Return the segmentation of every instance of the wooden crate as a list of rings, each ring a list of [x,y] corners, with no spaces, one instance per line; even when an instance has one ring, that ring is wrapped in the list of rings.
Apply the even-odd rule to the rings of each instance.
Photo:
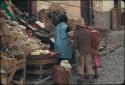
[[[13,81],[12,83],[13,80],[14,75],[15,77],[15,72],[21,69],[23,69],[23,73],[22,71],[23,75],[23,83],[25,81],[25,77],[26,63],[26,59],[22,59],[18,60],[15,58],[9,58],[1,54],[3,57],[1,57],[1,68],[5,70],[7,73],[6,72],[7,76],[7,77],[4,78],[3,76],[3,83],[7,83],[4,85],[13,85]],[[20,80],[18,85],[22,85],[22,80]]]
[[[16,65],[16,71],[23,69],[22,70],[22,75],[23,75],[19,81],[18,79],[18,81],[13,79],[12,82],[14,84],[20,85],[24,85],[25,84],[25,80],[26,70],[26,60],[24,59],[20,60],[19,60]],[[18,76],[16,74],[13,76]]]
[[[54,59],[50,59],[38,60],[27,60],[27,65],[31,66],[32,65],[39,66],[39,69],[31,70],[27,70],[26,73],[29,74],[38,74],[41,80],[43,74],[50,73],[52,72],[50,70],[52,69],[45,70],[44,68],[43,70],[43,65],[49,64],[53,64],[57,63],[57,58],[52,58]]]

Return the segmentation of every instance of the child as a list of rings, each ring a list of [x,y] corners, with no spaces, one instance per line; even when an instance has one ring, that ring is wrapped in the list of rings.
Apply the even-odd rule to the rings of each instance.
[[[95,72],[94,78],[98,78],[97,69],[97,68],[101,67],[101,61],[99,52],[98,48],[99,50],[100,38],[100,32],[97,30],[92,29],[91,31],[90,31],[92,36],[91,39],[92,39],[91,42],[92,46],[91,44],[92,48],[92,58],[93,64],[93,68]]]

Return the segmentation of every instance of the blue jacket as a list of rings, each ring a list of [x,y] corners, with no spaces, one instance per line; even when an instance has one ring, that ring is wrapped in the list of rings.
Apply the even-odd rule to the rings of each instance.
[[[67,25],[63,22],[61,23],[60,23],[56,26],[55,31],[55,51],[59,52],[62,54],[58,57],[61,58],[71,59],[72,57],[72,50],[70,41],[68,37],[68,34],[66,33]]]

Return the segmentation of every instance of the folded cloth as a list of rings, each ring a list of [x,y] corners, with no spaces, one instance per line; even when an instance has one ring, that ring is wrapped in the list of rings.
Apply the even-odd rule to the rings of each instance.
[[[69,60],[63,60],[60,62],[60,66],[64,67],[67,71],[72,68],[68,61]]]

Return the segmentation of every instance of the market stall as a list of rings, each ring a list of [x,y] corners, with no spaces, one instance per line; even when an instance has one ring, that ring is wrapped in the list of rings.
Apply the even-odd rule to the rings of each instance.
[[[1,57],[0,59],[2,67],[1,72],[2,84],[6,84],[10,85],[12,84],[16,84],[20,85],[21,84],[25,84],[26,79],[26,74],[31,74],[31,75],[35,74],[39,75],[39,77],[40,81],[38,81],[38,83],[42,81],[44,80],[43,75],[43,74],[47,74],[51,75],[52,73],[52,68],[57,62],[58,57],[60,54],[59,52],[55,52],[54,49],[54,30],[55,26],[59,23],[59,19],[60,15],[65,14],[66,14],[66,12],[64,8],[57,4],[53,4],[48,8],[50,9],[43,9],[38,12],[38,16],[32,15],[25,12],[22,12],[17,6],[12,3],[6,4],[6,2],[2,2],[2,5],[3,3],[4,7],[0,8],[0,38],[1,40],[0,45],[1,49],[0,53]],[[76,25],[83,26],[84,20],[81,18],[77,19],[79,18],[74,19],[74,18],[68,20],[68,28],[70,28],[70,33],[68,30],[69,37],[71,38],[71,42],[73,41],[72,39],[74,35],[73,33],[75,32]],[[49,68],[48,69],[48,64],[51,67]],[[98,31],[98,28],[94,28],[97,29]],[[101,33],[102,34],[105,32]]]
[[[2,76],[4,80],[3,79],[2,84],[7,84],[11,85],[9,84],[13,84],[17,83],[15,84],[19,83],[23,84],[25,83],[25,79],[26,65],[26,59],[25,54],[21,53],[17,54],[18,53],[14,53],[16,52],[9,47],[8,46],[5,42],[1,42],[0,44],[1,48],[1,53],[0,51],[1,59],[0,57],[1,65],[1,70],[2,70],[6,73],[3,75]],[[18,80],[13,78],[17,76],[18,78]],[[20,74],[17,74],[18,71],[20,71]]]
[[[39,74],[41,77],[40,76],[41,81],[43,79],[41,75],[46,73],[42,71],[45,69],[41,67],[44,65],[49,64],[55,64],[59,55],[59,53],[50,50],[50,46],[48,42],[49,38],[51,35],[51,31],[50,31],[43,25],[45,24],[39,21],[36,21],[35,17],[32,16],[27,14],[27,13],[22,12],[13,4],[11,4],[11,12],[10,13],[8,9],[7,12],[4,12],[4,8],[1,8],[0,10],[1,14],[0,19],[0,38],[1,40],[0,45],[2,50],[0,52],[1,58],[1,63],[2,67],[1,71],[2,75],[1,76],[2,80],[2,84],[9,84],[7,85],[14,84],[19,84],[17,85],[23,84],[25,83],[25,79],[26,73],[35,74]],[[37,69],[35,69],[27,70],[26,67],[31,65],[35,65],[37,68],[39,65],[39,72],[37,71],[32,71]],[[46,42],[42,42],[45,41],[41,39],[47,39]],[[14,19],[14,20],[9,17],[13,17],[17,19]],[[10,5],[6,4],[8,8]],[[53,44],[51,41],[49,42]],[[48,69],[46,70],[50,70],[52,69]],[[39,51],[40,53],[36,52]],[[10,15],[7,14],[9,13]]]

